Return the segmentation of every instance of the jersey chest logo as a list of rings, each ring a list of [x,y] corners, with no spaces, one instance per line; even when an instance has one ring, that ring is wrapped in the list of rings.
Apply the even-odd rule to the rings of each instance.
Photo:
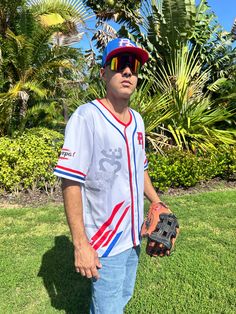
[[[139,145],[142,145],[142,148],[144,148],[144,144],[143,133],[141,132],[137,132],[137,140]]]
[[[109,149],[109,151],[102,150],[101,152],[104,157],[105,158],[100,159],[99,163],[100,169],[100,170],[105,171],[111,171],[115,173],[119,171],[121,168],[121,162],[119,161],[118,160],[122,158],[122,149],[120,148],[112,150],[113,149]]]

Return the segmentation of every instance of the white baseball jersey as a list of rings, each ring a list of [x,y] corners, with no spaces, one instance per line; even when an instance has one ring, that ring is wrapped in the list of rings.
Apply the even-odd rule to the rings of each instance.
[[[57,176],[80,182],[82,189],[83,215],[85,230],[91,245],[97,251],[99,256],[109,256],[117,254],[140,243],[139,237],[141,225],[143,221],[144,177],[144,171],[147,167],[147,161],[145,155],[145,141],[143,118],[135,111],[129,108],[130,119],[127,124],[123,123],[106,108],[99,99],[81,106],[74,112],[69,121],[66,128],[64,145],[54,172]]]

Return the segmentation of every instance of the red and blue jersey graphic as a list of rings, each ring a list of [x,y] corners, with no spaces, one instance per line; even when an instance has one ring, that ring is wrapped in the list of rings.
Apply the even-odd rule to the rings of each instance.
[[[95,250],[97,250],[101,247],[106,249],[102,256],[104,256],[102,257],[108,256],[112,249],[116,244],[122,234],[123,230],[119,230],[119,228],[122,222],[127,214],[130,207],[130,206],[123,208],[124,201],[115,206],[110,216],[109,217],[98,230],[92,237],[90,243]],[[113,229],[112,230],[111,225],[114,219],[117,218],[118,215],[118,219]]]

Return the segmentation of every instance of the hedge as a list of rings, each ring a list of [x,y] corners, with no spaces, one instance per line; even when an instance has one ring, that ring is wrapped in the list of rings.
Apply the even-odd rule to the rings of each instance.
[[[0,138],[0,190],[10,192],[31,189],[53,190],[58,179],[53,175],[53,169],[57,161],[60,150],[63,143],[63,135],[55,131],[44,128],[34,128],[17,137],[13,138],[4,137]],[[193,186],[203,180],[205,181],[216,177],[228,180],[236,180],[236,147],[221,146],[218,150],[203,154],[198,153],[197,155],[186,151],[170,150],[166,151],[164,155],[156,154],[150,151],[147,155],[149,162],[149,174],[152,180],[154,187],[158,190],[163,191],[171,187],[181,187],[185,188]]]
[[[23,134],[15,138],[1,137],[0,140],[0,189],[6,191],[18,191],[37,188],[45,190],[53,189],[57,178],[53,174],[53,168],[58,158],[59,152],[63,143],[63,135],[55,131],[44,128],[34,128],[29,130],[28,130]]]
[[[152,180],[154,187],[158,190],[164,191],[170,187],[174,188],[179,187],[187,188],[188,187],[194,186],[201,181],[206,181],[215,178],[219,178],[230,181],[236,179],[236,148],[231,146],[224,146],[222,145],[216,150],[210,152],[194,154],[190,152],[181,151],[174,149],[166,151],[164,155],[152,153],[148,153],[149,167],[149,174]]]

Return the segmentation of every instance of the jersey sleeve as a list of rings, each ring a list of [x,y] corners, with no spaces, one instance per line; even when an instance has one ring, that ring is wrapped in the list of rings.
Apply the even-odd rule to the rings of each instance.
[[[67,124],[65,132],[65,138],[63,147],[57,164],[54,170],[54,174],[59,177],[65,178],[82,183],[85,183],[87,173],[91,162],[93,145],[93,133],[91,129],[91,124],[93,123],[88,124],[87,119],[76,111],[71,117]]]
[[[144,152],[144,171],[148,170],[148,161],[147,156],[145,150]],[[146,148],[146,138],[145,131],[144,122],[143,124],[144,132],[143,130],[144,134],[144,148]]]
[[[144,171],[148,169],[148,160],[146,156],[146,155],[145,153],[144,160]]]

